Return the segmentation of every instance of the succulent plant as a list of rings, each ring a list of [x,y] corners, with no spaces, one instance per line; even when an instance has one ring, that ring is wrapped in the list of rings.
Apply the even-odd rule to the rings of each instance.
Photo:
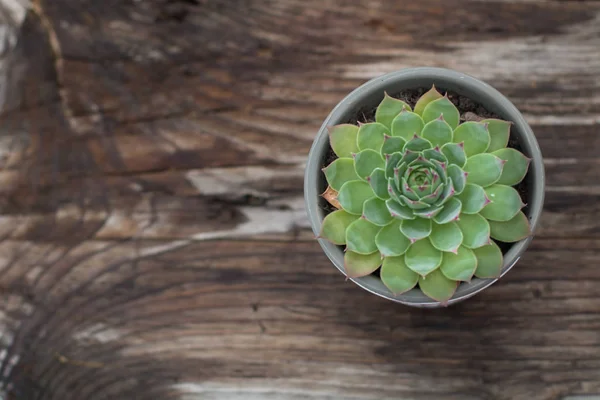
[[[473,276],[481,278],[499,277],[503,263],[503,253],[493,239],[503,242],[516,242],[530,235],[528,219],[521,210],[524,205],[514,186],[526,176],[530,159],[515,149],[507,147],[512,123],[496,119],[461,122],[459,112],[450,100],[433,88],[419,98],[413,110],[407,103],[386,94],[376,110],[375,122],[337,125],[329,129],[331,147],[338,157],[323,170],[338,209],[324,217],[320,237],[339,245],[346,245],[344,259],[346,275],[352,278],[371,274],[380,267],[380,279],[396,296],[418,286],[426,296],[443,303],[450,299],[461,282],[469,282]]]

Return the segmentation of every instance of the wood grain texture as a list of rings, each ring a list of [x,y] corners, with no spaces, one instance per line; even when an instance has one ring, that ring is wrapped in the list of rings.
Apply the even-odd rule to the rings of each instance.
[[[600,3],[592,1],[426,0],[421,2],[326,0],[216,0],[34,0],[29,10],[18,0],[0,0],[0,102],[0,398],[32,400],[197,399],[255,400],[486,399],[561,399],[568,395],[600,394],[600,221],[600,187],[596,182],[600,165]],[[315,133],[328,112],[345,94],[371,77],[396,69],[420,65],[451,67],[483,78],[509,96],[530,121],[544,153],[548,185],[543,219],[530,250],[502,281],[465,303],[442,310],[415,310],[388,303],[345,281],[325,257],[309,229],[301,196],[304,162]]]

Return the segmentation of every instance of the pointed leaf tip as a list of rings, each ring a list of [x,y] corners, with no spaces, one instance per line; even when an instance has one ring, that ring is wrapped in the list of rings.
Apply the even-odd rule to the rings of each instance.
[[[444,117],[442,112],[439,117],[437,119],[441,121],[444,121]]]

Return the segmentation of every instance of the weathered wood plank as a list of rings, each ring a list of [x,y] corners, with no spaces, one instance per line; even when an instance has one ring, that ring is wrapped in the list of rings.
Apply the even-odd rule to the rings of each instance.
[[[281,384],[271,388],[280,398],[290,391],[300,391],[299,382],[315,381],[320,390],[304,392],[306,396],[355,396],[366,399],[389,395],[391,391],[422,398],[436,394],[443,398],[481,398],[483,392],[492,398],[508,399],[539,391],[545,399],[572,387],[568,374],[595,387],[598,380],[597,290],[594,281],[600,278],[594,266],[598,261],[599,241],[536,241],[521,263],[500,283],[468,302],[446,310],[426,311],[400,308],[359,290],[331,267],[314,242],[223,241],[193,244],[137,261],[135,266],[127,262],[137,245],[142,252],[157,247],[157,243],[87,243],[59,262],[48,262],[42,276],[33,280],[33,294],[23,294],[22,300],[45,305],[26,324],[32,336],[20,338],[36,348],[53,350],[71,362],[61,362],[55,353],[35,353],[23,355],[35,374],[60,395],[108,390],[105,386],[123,370],[138,376],[164,379],[175,372],[182,383],[200,390],[237,390],[236,396],[267,390],[269,381],[275,379]],[[21,265],[36,264],[47,249],[30,243]],[[192,365],[201,366],[201,375],[186,371]],[[72,381],[81,392],[64,392]],[[48,277],[64,275],[49,288]],[[550,259],[553,265],[553,276],[546,275]],[[96,254],[82,261],[76,259],[91,252]],[[561,325],[548,329],[559,316]],[[32,334],[40,329],[48,330],[43,336]],[[193,383],[205,378],[213,384]],[[110,273],[106,265],[119,266]],[[19,247],[24,243],[6,243]],[[366,381],[355,378],[369,376]]]

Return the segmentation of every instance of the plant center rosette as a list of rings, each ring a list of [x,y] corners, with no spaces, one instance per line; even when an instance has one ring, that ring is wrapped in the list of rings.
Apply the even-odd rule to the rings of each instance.
[[[325,216],[319,236],[339,245],[345,245],[345,273],[352,278],[369,275],[381,267],[380,277],[389,290],[398,295],[418,286],[425,295],[439,302],[446,302],[451,298],[460,282],[469,281],[475,276],[482,278],[499,277],[503,264],[503,253],[492,239],[503,242],[516,242],[530,235],[530,228],[527,218],[521,210],[524,205],[514,185],[522,181],[527,172],[530,160],[517,150],[507,147],[512,123],[496,119],[461,122],[459,112],[447,96],[442,96],[434,87],[418,100],[413,110],[409,105],[386,94],[376,111],[375,122],[356,125],[344,124],[330,128],[330,145],[338,157],[323,170],[329,186],[327,193],[334,193],[332,204],[339,209]]]

